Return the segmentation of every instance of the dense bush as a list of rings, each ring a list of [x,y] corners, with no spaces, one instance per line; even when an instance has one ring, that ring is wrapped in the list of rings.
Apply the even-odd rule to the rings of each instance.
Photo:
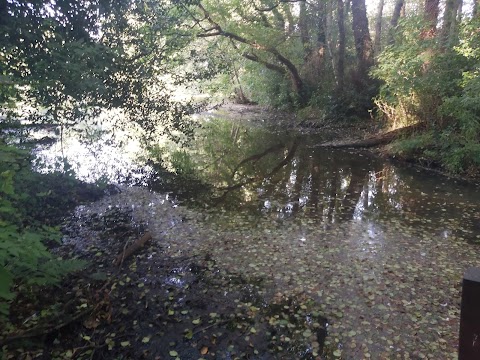
[[[9,305],[19,290],[26,290],[35,285],[49,285],[58,283],[65,274],[85,266],[81,261],[59,259],[50,252],[46,244],[52,241],[59,241],[60,235],[58,228],[46,225],[47,219],[53,215],[48,208],[55,208],[53,204],[46,206],[52,201],[59,198],[53,195],[55,187],[49,188],[42,185],[46,176],[34,173],[31,169],[30,155],[27,151],[17,149],[0,143],[0,317],[8,314]],[[65,211],[64,203],[58,200],[57,207],[60,211]]]
[[[408,157],[428,158],[448,171],[457,173],[472,172],[480,165],[480,76],[480,41],[479,20],[472,20],[465,23],[459,36],[459,42],[457,46],[445,48],[440,45],[437,38],[423,38],[422,33],[422,20],[413,18],[405,21],[400,25],[396,44],[387,48],[380,56],[378,65],[372,74],[383,83],[376,101],[381,114],[393,128],[400,127],[419,122],[424,124],[426,129],[432,132],[427,136],[423,136],[398,142],[393,148],[396,152]]]

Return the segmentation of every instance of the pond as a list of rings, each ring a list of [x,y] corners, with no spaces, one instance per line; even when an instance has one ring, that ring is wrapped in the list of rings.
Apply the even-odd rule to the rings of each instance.
[[[183,148],[169,141],[153,146],[141,154],[144,162],[129,161],[122,151],[115,150],[124,161],[113,178],[144,186],[120,186],[122,192],[77,210],[76,215],[105,212],[113,206],[130,210],[135,221],[146,225],[168,259],[202,258],[222,280],[215,296],[223,296],[233,312],[241,312],[248,320],[239,335],[246,349],[236,353],[254,359],[333,358],[356,359],[439,359],[456,358],[458,335],[461,281],[464,271],[471,266],[480,266],[480,193],[479,188],[426,171],[397,165],[366,152],[328,149],[316,146],[335,135],[329,132],[305,133],[295,131],[283,119],[281,129],[268,127],[258,114],[244,113],[234,119],[210,115],[204,115],[194,143]],[[89,180],[113,150],[99,147],[91,159],[97,164],[84,172],[77,152],[78,173]],[[217,350],[201,354],[206,358],[235,358],[235,347],[241,347],[236,339],[220,349],[221,340],[215,340]],[[238,291],[230,286],[239,278],[249,286],[250,297],[236,298]],[[172,287],[186,285],[180,270],[166,280]],[[166,353],[178,353],[181,358],[198,358],[183,350],[177,348]],[[51,149],[39,153],[45,159],[54,153]]]

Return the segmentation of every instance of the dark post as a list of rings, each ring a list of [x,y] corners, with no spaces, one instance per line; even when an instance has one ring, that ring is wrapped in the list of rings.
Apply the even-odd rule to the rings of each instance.
[[[471,267],[465,272],[463,280],[461,310],[460,326],[459,343],[459,360],[473,360],[480,359],[480,268]]]

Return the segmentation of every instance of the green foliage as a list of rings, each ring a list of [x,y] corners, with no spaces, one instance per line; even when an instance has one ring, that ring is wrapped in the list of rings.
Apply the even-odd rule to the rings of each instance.
[[[480,51],[478,51],[480,41],[479,20],[471,20],[464,24],[459,40],[459,45],[453,48],[440,48],[435,39],[422,37],[422,20],[412,18],[401,23],[396,44],[389,47],[379,56],[379,63],[373,73],[383,84],[376,102],[383,115],[394,128],[420,122],[433,132],[402,141],[392,150],[402,153],[416,154],[418,160],[426,159],[439,164],[448,171],[458,173],[474,171],[479,166],[480,116]]]
[[[372,71],[372,75],[382,82],[380,93],[376,100],[377,105],[393,126],[397,127],[420,121],[425,122],[433,122],[437,117],[437,110],[439,103],[439,96],[445,88],[452,84],[440,82],[432,64],[435,60],[438,50],[436,43],[431,39],[423,39],[422,34],[425,24],[421,18],[410,18],[401,22],[398,28],[396,44],[388,47],[379,55],[377,67]]]
[[[272,106],[281,109],[288,109],[295,105],[295,94],[292,90],[288,79],[281,75],[264,68],[254,63],[248,63],[246,66],[246,72],[242,78],[247,97],[258,104]]]
[[[480,52],[480,33],[479,28],[480,24],[480,20],[476,19],[464,25],[461,34],[461,42],[455,49],[456,53],[465,58],[462,76],[459,82],[461,90],[453,94],[446,99],[440,110],[444,116],[448,116],[455,119],[457,128],[466,142],[476,142],[480,141]]]
[[[0,309],[0,315],[7,315],[10,301],[14,299],[16,291],[36,285],[49,285],[58,283],[65,274],[83,267],[83,263],[79,261],[57,259],[48,249],[46,242],[59,241],[60,235],[58,229],[44,225],[45,215],[50,213],[41,203],[34,204],[32,200],[37,196],[25,192],[20,189],[27,184],[29,189],[35,188],[37,192],[41,187],[38,183],[39,178],[30,170],[30,159],[27,152],[10,146],[0,145],[0,185]],[[34,215],[43,214],[40,218]]]
[[[124,118],[141,126],[148,136],[159,130],[170,135],[178,130],[188,132],[190,128],[183,119],[197,108],[186,102],[180,102],[173,99],[172,90],[167,81],[173,81],[177,84],[189,81],[193,72],[182,74],[171,70],[185,62],[185,54],[180,51],[193,38],[177,27],[185,16],[183,7],[167,2],[146,1],[141,3],[121,0],[114,3],[105,0],[83,1],[61,1],[52,2],[32,1],[1,2],[0,10],[0,108],[7,109],[10,116],[40,122],[73,125],[95,117],[105,110],[120,110]],[[164,79],[167,74],[171,79]]]
[[[412,160],[431,167],[440,161],[439,156],[439,152],[434,149],[439,137],[432,131],[429,132],[417,134],[395,142],[391,145],[390,152],[394,153],[397,156],[405,160]]]

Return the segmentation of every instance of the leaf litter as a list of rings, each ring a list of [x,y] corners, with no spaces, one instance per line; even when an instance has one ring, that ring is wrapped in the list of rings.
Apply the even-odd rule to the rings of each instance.
[[[100,213],[112,208],[131,209],[133,221],[155,234],[153,244],[126,263],[113,283],[110,297],[113,305],[112,324],[102,324],[104,335],[115,331],[117,337],[127,336],[135,346],[126,346],[127,340],[116,340],[122,349],[114,346],[107,352],[132,358],[168,355],[182,359],[205,358],[246,358],[260,355],[265,358],[294,359],[354,359],[455,358],[458,339],[459,306],[462,274],[467,267],[479,265],[479,248],[458,236],[441,236],[444,231],[405,214],[405,219],[385,218],[352,220],[322,226],[314,219],[289,219],[273,223],[269,217],[254,216],[225,211],[200,211],[170,203],[165,196],[140,188],[124,188],[122,193],[77,210],[77,215]],[[90,250],[101,248],[102,237],[88,239]],[[77,250],[85,249],[81,242],[76,241]],[[105,263],[109,275],[113,272]]]

